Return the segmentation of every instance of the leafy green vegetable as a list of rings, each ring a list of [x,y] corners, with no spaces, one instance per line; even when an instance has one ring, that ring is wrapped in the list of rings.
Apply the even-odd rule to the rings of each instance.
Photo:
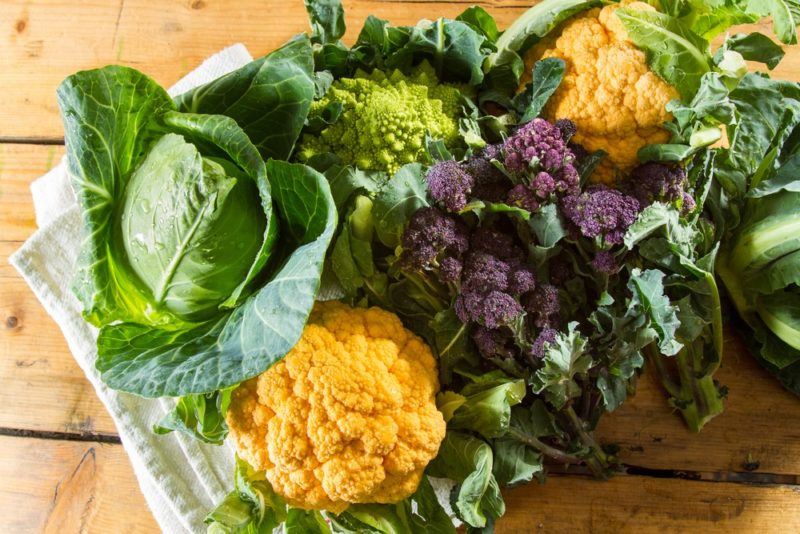
[[[586,340],[576,329],[579,323],[571,322],[566,333],[559,332],[554,342],[546,344],[543,365],[534,375],[531,386],[534,393],[543,394],[546,400],[558,408],[563,407],[569,400],[580,394],[581,388],[576,379],[586,372],[592,364],[592,357],[585,353]]]
[[[376,198],[373,210],[376,234],[378,238],[385,246],[393,248],[399,245],[401,235],[410,216],[420,208],[428,205],[427,196],[427,189],[422,166],[417,163],[411,163],[402,167],[389,181]]]
[[[235,489],[205,518],[210,533],[229,534],[251,534],[270,532],[286,519],[286,505],[278,495],[274,492],[262,473],[257,472],[243,460],[236,456]]]
[[[191,90],[179,96],[175,100],[178,110],[193,113],[225,115],[235,120],[259,150],[264,158],[288,159],[304,123],[315,94],[315,86],[313,74],[314,64],[310,42],[306,36],[300,36],[271,53],[211,82]]]
[[[473,381],[462,389],[459,394],[464,398],[464,402],[456,408],[448,424],[449,428],[474,430],[488,439],[502,436],[507,432],[511,414],[511,407],[522,401],[526,392],[525,381],[505,376],[502,372],[496,371],[481,375],[470,377]]]
[[[785,53],[782,48],[768,37],[758,32],[754,32],[749,34],[736,34],[728,38],[720,49],[715,53],[715,62],[718,63],[725,51],[730,50],[739,53],[746,60],[764,63],[770,69],[774,69],[782,59]]]
[[[130,322],[103,326],[99,334],[97,367],[105,381],[112,387],[146,396],[174,396],[211,391],[233,385],[262,372],[288,352],[299,338],[319,287],[323,261],[335,227],[336,212],[325,177],[304,165],[269,160],[267,169],[285,246],[290,252],[265,285],[259,289],[238,307],[211,320],[177,329]]]
[[[662,78],[677,89],[684,98],[694,95],[700,85],[700,78],[711,69],[708,52],[709,43],[683,24],[677,19],[668,15],[654,11],[639,10],[621,7],[616,13],[627,31],[630,39],[640,48],[646,51],[649,66]]]
[[[452,493],[453,505],[459,516],[465,523],[476,528],[483,528],[494,519],[501,516],[506,509],[497,482],[492,473],[493,461],[492,448],[485,442],[461,432],[448,432],[440,447],[438,455],[429,466],[428,471],[431,476],[448,478],[458,482]]]
[[[536,62],[533,69],[532,76],[532,82],[523,94],[525,103],[520,102],[519,105],[524,111],[519,121],[520,123],[524,123],[538,117],[547,102],[560,84],[563,78],[566,66],[564,60],[557,58],[548,58]]]
[[[346,28],[344,18],[344,12],[340,0],[305,0],[305,4],[313,30],[311,38],[312,42],[325,44],[337,42],[344,35]]]
[[[228,431],[225,417],[229,406],[232,389],[226,389],[207,394],[188,395],[179,399],[174,410],[167,414],[152,430],[157,434],[164,434],[174,431],[179,431],[205,442],[219,445],[223,443]]]

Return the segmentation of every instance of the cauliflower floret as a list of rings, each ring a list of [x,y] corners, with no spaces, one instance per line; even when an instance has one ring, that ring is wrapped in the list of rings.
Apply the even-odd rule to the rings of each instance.
[[[377,69],[371,74],[357,73],[356,78],[342,78],[335,81],[324,96],[312,104],[309,117],[320,116],[333,102],[342,105],[339,119],[321,131],[319,135],[304,134],[297,156],[302,161],[307,161],[315,155],[331,152],[339,156],[344,164],[353,165],[365,170],[381,170],[392,174],[405,164],[417,161],[423,153],[426,132],[434,139],[441,139],[450,147],[458,140],[457,119],[461,112],[461,91],[456,87],[439,83],[430,65],[422,64],[411,77],[395,71],[388,76]]]
[[[230,433],[239,455],[256,469],[265,473],[274,490],[292,506],[341,512],[351,503],[391,503],[404,499],[416,490],[426,466],[436,455],[445,433],[445,423],[434,402],[438,387],[436,363],[429,346],[405,329],[396,315],[378,308],[355,309],[336,302],[317,303],[299,342],[283,360],[259,376],[244,383],[234,391],[227,417]]]
[[[563,81],[548,103],[543,114],[548,120],[571,119],[578,128],[573,140],[590,151],[603,150],[609,155],[593,175],[593,181],[612,182],[616,170],[627,174],[637,163],[637,152],[643,145],[668,142],[670,135],[661,125],[672,118],[665,108],[668,101],[678,97],[678,92],[649,69],[644,52],[633,44],[615,11],[621,6],[633,9],[650,10],[654,8],[642,2],[624,2],[590,10],[565,24],[559,36],[543,40],[526,55],[526,72],[530,72],[534,63],[542,58],[557,57],[566,61],[566,71]]]

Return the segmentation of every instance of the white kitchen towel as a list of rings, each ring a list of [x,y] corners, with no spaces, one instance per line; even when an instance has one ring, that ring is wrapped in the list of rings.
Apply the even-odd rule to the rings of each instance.
[[[95,343],[97,331],[82,320],[80,304],[69,289],[83,232],[79,211],[67,175],[66,165],[63,161],[31,185],[38,229],[9,260],[25,279],[44,307],[60,327],[72,353],[115,422],[123,445],[130,458],[143,493],[162,531],[168,534],[205,531],[203,519],[208,510],[226,494],[232,484],[233,466],[233,451],[227,446],[218,447],[205,445],[177,433],[161,436],[153,434],[152,427],[175,405],[170,399],[152,400],[117,392],[106,387],[94,366],[96,355]],[[219,77],[248,63],[252,58],[244,45],[236,44],[214,55],[172,87],[170,94],[174,96]]]

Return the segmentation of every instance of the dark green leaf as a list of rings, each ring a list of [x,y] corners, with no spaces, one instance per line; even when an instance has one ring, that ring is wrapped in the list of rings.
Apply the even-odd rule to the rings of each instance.
[[[565,62],[561,59],[557,58],[548,58],[535,62],[532,74],[532,82],[526,89],[525,94],[525,103],[519,123],[526,123],[539,116],[549,99],[559,86],[563,78],[566,66]]]
[[[213,81],[180,95],[175,100],[180,111],[197,113],[225,115],[234,119],[244,130],[265,158],[287,159],[290,155],[302,129],[315,94],[314,62],[310,42],[307,37],[303,36],[295,39],[271,53]]]
[[[742,55],[745,60],[763,63],[771,70],[775,68],[782,59],[785,53],[782,48],[765,35],[757,32],[746,34],[739,33],[730,37],[725,41],[724,46],[715,55],[715,62],[724,49],[735,51]]]
[[[429,205],[427,198],[427,185],[425,180],[422,166],[416,162],[404,166],[392,177],[376,197],[373,212],[377,237],[386,246],[393,249],[400,244],[400,239],[407,223],[410,218],[418,209]]]
[[[494,18],[480,6],[471,6],[456,17],[456,20],[467,24],[484,35],[490,42],[494,43],[501,33],[498,29]]]
[[[312,42],[325,44],[335,42],[343,36],[346,30],[344,15],[344,11],[341,4],[341,0],[304,0],[305,6],[308,14],[312,29],[312,33],[311,38]]]

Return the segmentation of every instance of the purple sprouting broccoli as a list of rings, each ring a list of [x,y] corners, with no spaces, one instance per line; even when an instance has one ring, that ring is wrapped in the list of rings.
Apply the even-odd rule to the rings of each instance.
[[[453,160],[445,160],[437,163],[428,170],[426,177],[431,197],[451,212],[458,212],[466,206],[473,187],[475,183],[474,177],[459,163]]]
[[[451,256],[446,256],[440,263],[439,276],[441,281],[449,283],[456,282],[460,279],[463,267],[461,259]]]
[[[499,357],[509,357],[513,355],[513,350],[508,345],[513,345],[511,336],[509,332],[498,329],[490,329],[482,326],[478,326],[473,330],[472,338],[476,347],[481,355],[486,358]]]
[[[618,190],[609,188],[603,185],[589,186],[582,194],[568,196],[562,199],[562,213],[571,224],[576,233],[591,239],[600,238],[606,244],[614,245],[622,243],[626,230],[634,223],[641,208],[637,199]]]
[[[545,349],[548,344],[555,342],[557,335],[557,330],[549,327],[546,327],[541,330],[532,344],[530,352],[535,358],[540,358],[544,357]]]
[[[560,309],[559,292],[557,288],[550,284],[539,284],[534,291],[526,296],[523,301],[525,308],[533,319],[533,322],[537,327],[542,328],[557,324],[559,320]]]
[[[509,179],[493,164],[491,160],[500,158],[501,145],[489,145],[479,154],[468,159],[464,164],[464,168],[474,179],[472,194],[475,198],[490,202],[503,202],[511,186]]]
[[[518,129],[503,145],[503,161],[507,170],[520,178],[521,184],[510,190],[506,203],[534,211],[554,195],[563,196],[577,193],[579,189],[579,175],[574,165],[575,155],[568,146],[568,141],[575,131],[574,124],[569,121],[562,121],[552,124],[545,120],[537,118]]]
[[[411,270],[431,270],[441,267],[441,278],[452,277],[454,281],[459,277],[461,270],[461,259],[469,246],[468,229],[461,221],[432,207],[418,209],[411,218],[408,227],[403,234],[401,241],[403,249],[400,259],[403,268]]]
[[[470,241],[470,248],[474,251],[478,251],[487,253],[504,260],[515,259],[521,259],[525,256],[522,248],[517,245],[513,237],[509,234],[494,228],[488,227],[481,227],[472,234]]]
[[[687,183],[687,176],[684,170],[678,166],[654,162],[650,162],[637,166],[631,173],[625,185],[628,193],[639,201],[642,209],[657,201],[668,203],[674,203],[682,212],[687,213],[694,210],[695,206],[694,198],[686,192]]]
[[[522,315],[524,311],[520,303],[524,297],[536,288],[536,279],[534,273],[526,264],[523,249],[516,244],[512,236],[495,228],[480,228],[473,235],[470,241],[470,248],[464,259],[464,267],[461,278],[461,291],[456,300],[456,312],[462,322],[473,322],[490,329],[508,326]]]
[[[542,169],[548,171],[557,171],[572,162],[574,155],[568,147],[560,129],[544,119],[538,118],[525,124],[506,140],[503,146],[504,163],[507,169],[511,172],[522,174],[527,172],[531,169]]]
[[[605,250],[601,250],[596,253],[595,256],[591,262],[591,266],[596,272],[609,275],[614,274],[619,270],[619,266],[613,253]]]
[[[491,329],[509,325],[523,314],[523,310],[519,302],[510,294],[500,291],[478,292],[467,291],[462,293],[456,298],[455,307],[456,314],[462,322],[474,322]]]
[[[495,290],[504,291],[508,288],[508,278],[510,267],[508,263],[490,254],[483,252],[477,251],[468,255],[466,259],[464,272],[462,278],[462,291],[472,292],[477,293]]]

